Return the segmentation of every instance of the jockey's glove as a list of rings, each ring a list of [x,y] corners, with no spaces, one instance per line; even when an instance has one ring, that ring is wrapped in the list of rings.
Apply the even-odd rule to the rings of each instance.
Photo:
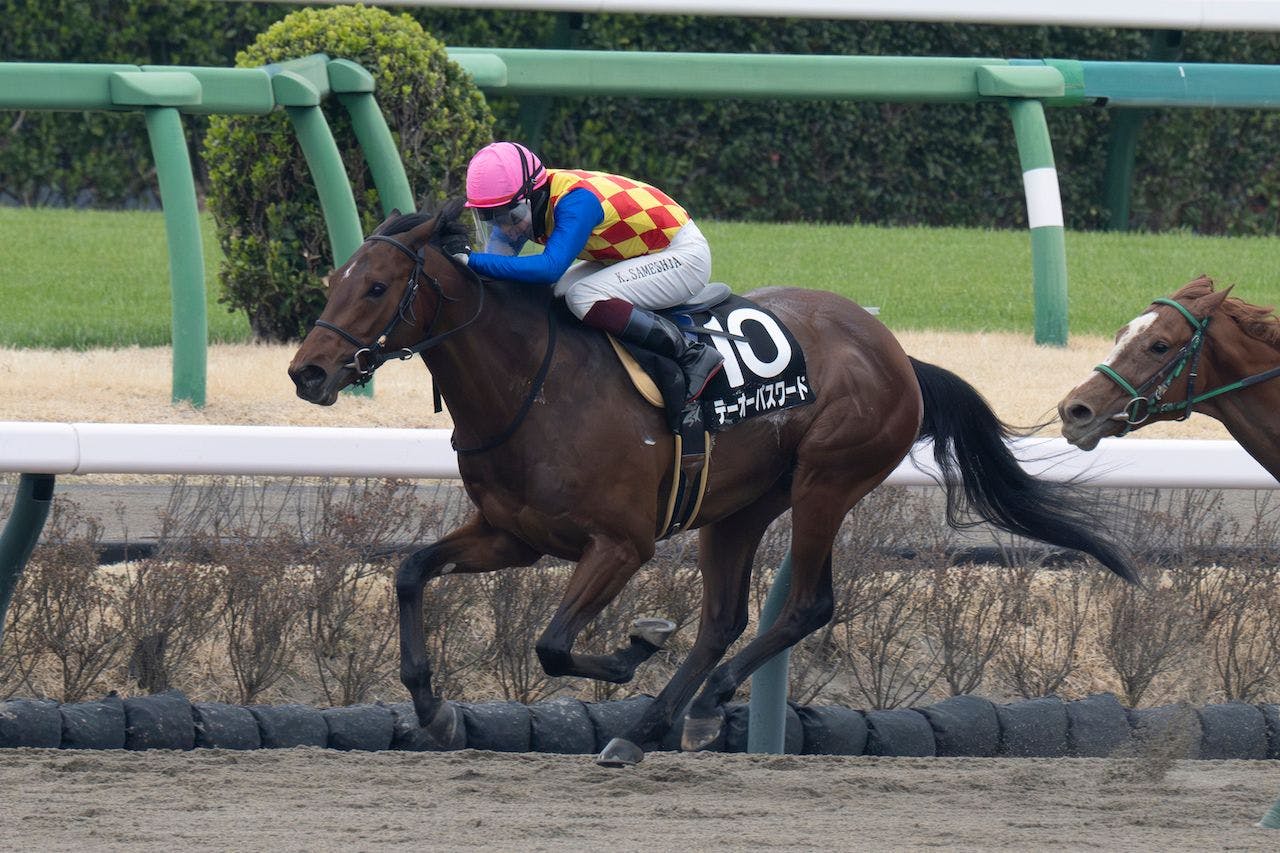
[[[468,238],[464,235],[459,234],[447,236],[441,240],[440,248],[444,253],[453,257],[461,263],[466,264],[472,250]]]

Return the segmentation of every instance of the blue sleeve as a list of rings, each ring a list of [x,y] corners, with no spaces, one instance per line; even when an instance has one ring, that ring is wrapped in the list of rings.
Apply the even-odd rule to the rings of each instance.
[[[597,197],[587,189],[578,189],[570,192],[560,199],[554,210],[554,227],[541,254],[514,257],[479,251],[470,255],[468,263],[476,272],[489,278],[550,285],[558,281],[585,247],[593,231],[604,219],[604,211]]]

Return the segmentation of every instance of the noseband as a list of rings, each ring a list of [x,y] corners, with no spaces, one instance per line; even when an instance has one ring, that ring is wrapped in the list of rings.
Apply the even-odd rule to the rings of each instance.
[[[356,347],[350,361],[344,366],[352,369],[359,375],[353,384],[364,385],[369,381],[378,367],[390,360],[406,360],[437,345],[450,336],[474,322],[483,308],[484,286],[480,285],[478,305],[475,314],[465,323],[432,338],[431,331],[439,317],[439,303],[459,301],[445,294],[438,280],[424,271],[425,246],[416,252],[392,237],[375,234],[365,238],[365,243],[377,241],[388,243],[414,262],[403,294],[395,312],[380,335],[372,343],[365,343],[341,327],[319,318],[313,325],[334,332]],[[417,321],[413,313],[413,304],[418,293],[420,278],[424,278],[437,296],[437,308],[421,342],[413,346],[391,351],[385,349],[387,341],[400,323],[412,324]]]
[[[1181,421],[1189,418],[1195,405],[1217,396],[1245,388],[1280,376],[1280,367],[1247,377],[1196,396],[1195,389],[1198,362],[1212,315],[1199,320],[1183,305],[1172,299],[1158,298],[1152,304],[1163,304],[1176,308],[1190,324],[1193,330],[1192,338],[1145,382],[1136,388],[1106,364],[1098,364],[1094,369],[1119,385],[1131,398],[1123,411],[1112,416],[1113,420],[1124,420],[1125,427],[1121,437],[1153,416],[1182,410]],[[1162,403],[1161,399],[1189,363],[1190,369],[1188,373],[1186,398],[1181,402]],[[1149,394],[1145,393],[1154,386],[1154,391]]]
[[[1094,369],[1119,385],[1131,398],[1121,413],[1117,413],[1112,419],[1125,421],[1124,436],[1134,427],[1146,422],[1152,415],[1184,410],[1180,420],[1190,417],[1192,405],[1200,400],[1194,397],[1194,387],[1197,376],[1196,370],[1211,316],[1200,321],[1177,301],[1160,297],[1152,303],[1168,305],[1178,310],[1190,324],[1193,330],[1192,338],[1140,386],[1135,387],[1107,364],[1098,364]],[[1161,398],[1190,363],[1186,400],[1175,403],[1161,403]],[[1150,394],[1145,393],[1154,388]]]

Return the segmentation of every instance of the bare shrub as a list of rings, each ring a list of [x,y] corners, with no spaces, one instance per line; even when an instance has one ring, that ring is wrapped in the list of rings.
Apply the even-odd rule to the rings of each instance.
[[[52,658],[56,671],[56,683],[41,687],[38,681],[33,685],[39,693],[51,694],[65,703],[81,700],[93,690],[106,690],[104,676],[118,661],[124,642],[115,610],[117,595],[115,582],[97,570],[97,557],[102,535],[101,520],[85,515],[74,502],[54,501],[44,543],[34,550],[20,593],[27,599],[29,621],[24,619],[25,630],[31,631],[29,651]]]
[[[991,570],[973,566],[947,567],[944,556],[936,556],[930,573],[924,621],[927,640],[937,650],[937,665],[941,680],[946,683],[951,696],[973,692],[982,682],[988,665],[1002,648],[1009,629],[1009,617],[1014,601],[1001,586]]]
[[[31,679],[39,662],[41,653],[39,638],[34,629],[34,614],[35,596],[27,591],[31,576],[26,572],[18,579],[7,613],[3,636],[0,640],[0,701],[15,695],[20,691],[31,694],[34,690]]]
[[[1225,602],[1216,621],[1208,629],[1206,641],[1222,695],[1228,701],[1253,702],[1259,700],[1272,683],[1280,667],[1280,595],[1277,591],[1280,570],[1272,563],[1258,561],[1236,567],[1220,569]]]
[[[415,540],[438,522],[440,510],[423,505],[416,497],[414,486],[406,480],[350,480],[343,486],[332,480],[322,482],[309,502],[298,501],[299,536],[310,545],[302,558],[309,569],[305,626],[312,658],[328,703],[351,704],[366,701],[374,690],[392,683],[398,657],[393,569],[383,557],[406,539]]]
[[[1074,567],[1055,571],[1047,571],[1025,568],[1017,570],[1009,589],[1011,607],[1007,640],[995,659],[995,669],[1005,684],[1018,696],[1029,699],[1057,694],[1080,667],[1084,633],[1094,611],[1094,586],[1085,575],[1096,571],[1091,568]]]
[[[225,565],[225,604],[222,616],[228,659],[238,690],[240,704],[251,704],[286,674],[296,655],[295,627],[303,617],[305,604],[304,592],[296,571],[290,568],[287,557],[297,551],[297,541],[291,537],[254,538],[243,534],[218,548],[218,563]]]
[[[1176,588],[1160,582],[1159,575],[1148,577],[1146,588],[1135,587],[1112,578],[1104,578],[1106,601],[1105,630],[1102,635],[1100,652],[1119,680],[1123,700],[1132,707],[1137,707],[1155,679],[1178,668],[1193,650],[1198,634],[1195,617],[1189,614]]]
[[[147,559],[131,565],[120,579],[120,598],[119,611],[122,635],[130,647],[129,674],[141,690],[152,693],[164,691],[173,685],[175,672],[185,667],[220,618],[224,595],[222,570],[205,564],[178,562],[160,559]]]
[[[493,630],[490,647],[493,672],[504,698],[527,703],[543,698],[553,692],[553,679],[544,672],[535,652],[536,641],[549,621],[559,601],[563,582],[558,582],[552,570],[540,566],[536,569],[509,569],[478,576],[478,585],[488,610]]]
[[[886,709],[912,704],[927,696],[941,677],[936,668],[938,651],[923,641],[925,610],[924,595],[911,575],[911,563],[901,559],[896,571],[885,568],[867,572],[863,592],[865,600],[874,604],[859,608],[853,617],[842,623],[837,634],[847,666],[851,691],[871,708]]]

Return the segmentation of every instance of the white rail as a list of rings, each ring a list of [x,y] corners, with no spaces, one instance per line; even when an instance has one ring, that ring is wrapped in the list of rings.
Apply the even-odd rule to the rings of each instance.
[[[1280,31],[1280,3],[1275,0],[1128,0],[1118,3],[1113,0],[1078,0],[1069,4],[1055,0],[812,0],[785,3],[778,0],[335,0],[339,2],[387,6],[428,6],[452,8],[558,11],[589,13],[624,13],[917,21],[1019,25],[1050,25],[1197,30]],[[314,0],[287,0],[307,4]]]
[[[122,473],[139,474],[242,474],[345,477],[356,476],[446,479],[460,476],[447,430],[17,422],[0,422],[0,471],[19,473],[80,474]],[[1233,441],[1105,439],[1096,451],[1082,454],[1059,439],[1019,440],[1013,448],[1028,471],[1051,480],[1083,478],[1096,487],[1275,489],[1279,484]],[[905,460],[887,482],[900,485],[933,485],[934,468],[928,445],[920,445],[913,454],[919,466]]]

